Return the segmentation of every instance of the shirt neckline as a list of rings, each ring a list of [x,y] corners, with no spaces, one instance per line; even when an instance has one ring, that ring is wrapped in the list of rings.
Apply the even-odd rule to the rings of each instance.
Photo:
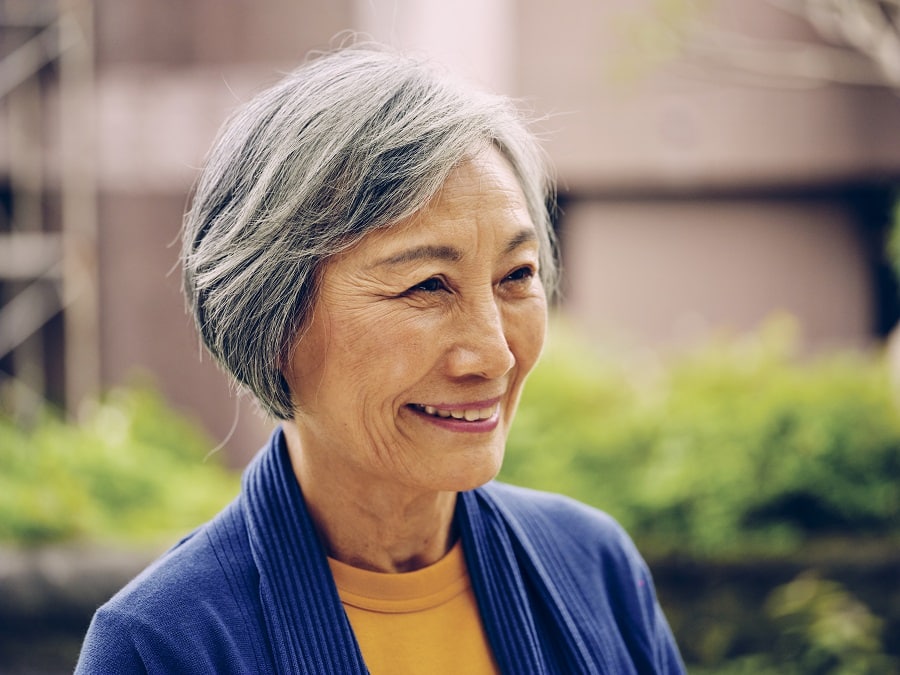
[[[418,570],[402,573],[385,573],[357,568],[329,557],[328,561],[342,602],[357,608],[387,613],[403,613],[427,610],[442,605],[469,588],[470,583],[462,548],[462,544],[459,540],[445,556],[433,564]]]

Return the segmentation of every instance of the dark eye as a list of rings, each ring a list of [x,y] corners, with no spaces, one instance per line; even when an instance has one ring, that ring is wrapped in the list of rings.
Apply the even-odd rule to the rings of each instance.
[[[515,282],[529,280],[534,277],[535,271],[531,266],[523,266],[515,270],[505,278],[505,281],[510,281]]]
[[[419,291],[427,293],[435,293],[444,290],[447,288],[443,280],[438,277],[432,277],[410,288],[408,292],[417,292]]]

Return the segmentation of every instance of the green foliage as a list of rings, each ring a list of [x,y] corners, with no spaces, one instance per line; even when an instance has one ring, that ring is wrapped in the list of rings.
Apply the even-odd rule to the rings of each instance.
[[[0,414],[0,541],[26,545],[81,539],[152,543],[171,539],[174,534],[186,532],[210,517],[238,492],[238,477],[206,456],[214,444],[193,425],[175,413],[149,387],[115,390],[102,402],[87,407],[79,424],[67,423],[49,411],[28,430],[20,428],[10,419]]]
[[[706,556],[739,556],[755,550],[778,554],[794,551],[810,536],[821,534],[867,534],[892,537],[900,533],[900,416],[886,369],[878,358],[840,354],[808,363],[792,358],[792,324],[775,321],[755,339],[717,343],[667,362],[652,356],[602,356],[557,326],[541,363],[529,379],[510,439],[501,478],[510,482],[566,493],[606,510],[618,518],[646,550]]]
[[[886,254],[894,272],[896,278],[900,281],[900,199],[898,199],[894,205],[890,227],[889,228],[886,249]]]
[[[895,675],[900,671],[897,658],[886,654],[882,633],[882,620],[843,586],[832,580],[824,579],[813,573],[804,573],[792,581],[776,588],[768,596],[765,603],[766,617],[774,622],[778,635],[771,652],[746,655],[709,667],[696,667],[691,670],[694,675]]]
[[[806,675],[882,675],[898,672],[896,660],[884,654],[881,634],[883,622],[841,585],[813,574],[805,574],[777,589],[767,599],[767,612],[779,624],[781,637],[776,647],[776,658],[779,663],[797,663],[799,673]]]

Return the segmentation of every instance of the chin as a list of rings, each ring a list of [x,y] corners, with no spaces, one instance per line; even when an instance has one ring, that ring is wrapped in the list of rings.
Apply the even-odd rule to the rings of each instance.
[[[502,454],[498,457],[492,458],[488,461],[483,461],[476,465],[471,464],[459,472],[449,481],[452,485],[449,490],[460,492],[468,491],[479,487],[489,482],[495,478],[499,472],[502,464]]]
[[[494,473],[479,480],[474,480],[460,485],[453,491],[460,492],[466,492],[480,487],[486,484],[495,478],[498,472],[494,472]]]

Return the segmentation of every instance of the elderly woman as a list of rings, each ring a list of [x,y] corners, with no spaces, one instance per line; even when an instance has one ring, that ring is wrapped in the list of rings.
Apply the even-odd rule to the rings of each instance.
[[[77,670],[84,673],[670,673],[684,670],[644,564],[624,532],[606,515],[568,499],[495,483],[523,383],[543,349],[548,298],[556,279],[553,237],[545,204],[549,185],[535,141],[508,101],[460,86],[428,66],[386,50],[353,46],[316,58],[240,108],[226,125],[209,158],[184,225],[185,289],[206,346],[227,371],[282,423],[245,473],[241,495],[220,514],[177,545],[96,613]]]

